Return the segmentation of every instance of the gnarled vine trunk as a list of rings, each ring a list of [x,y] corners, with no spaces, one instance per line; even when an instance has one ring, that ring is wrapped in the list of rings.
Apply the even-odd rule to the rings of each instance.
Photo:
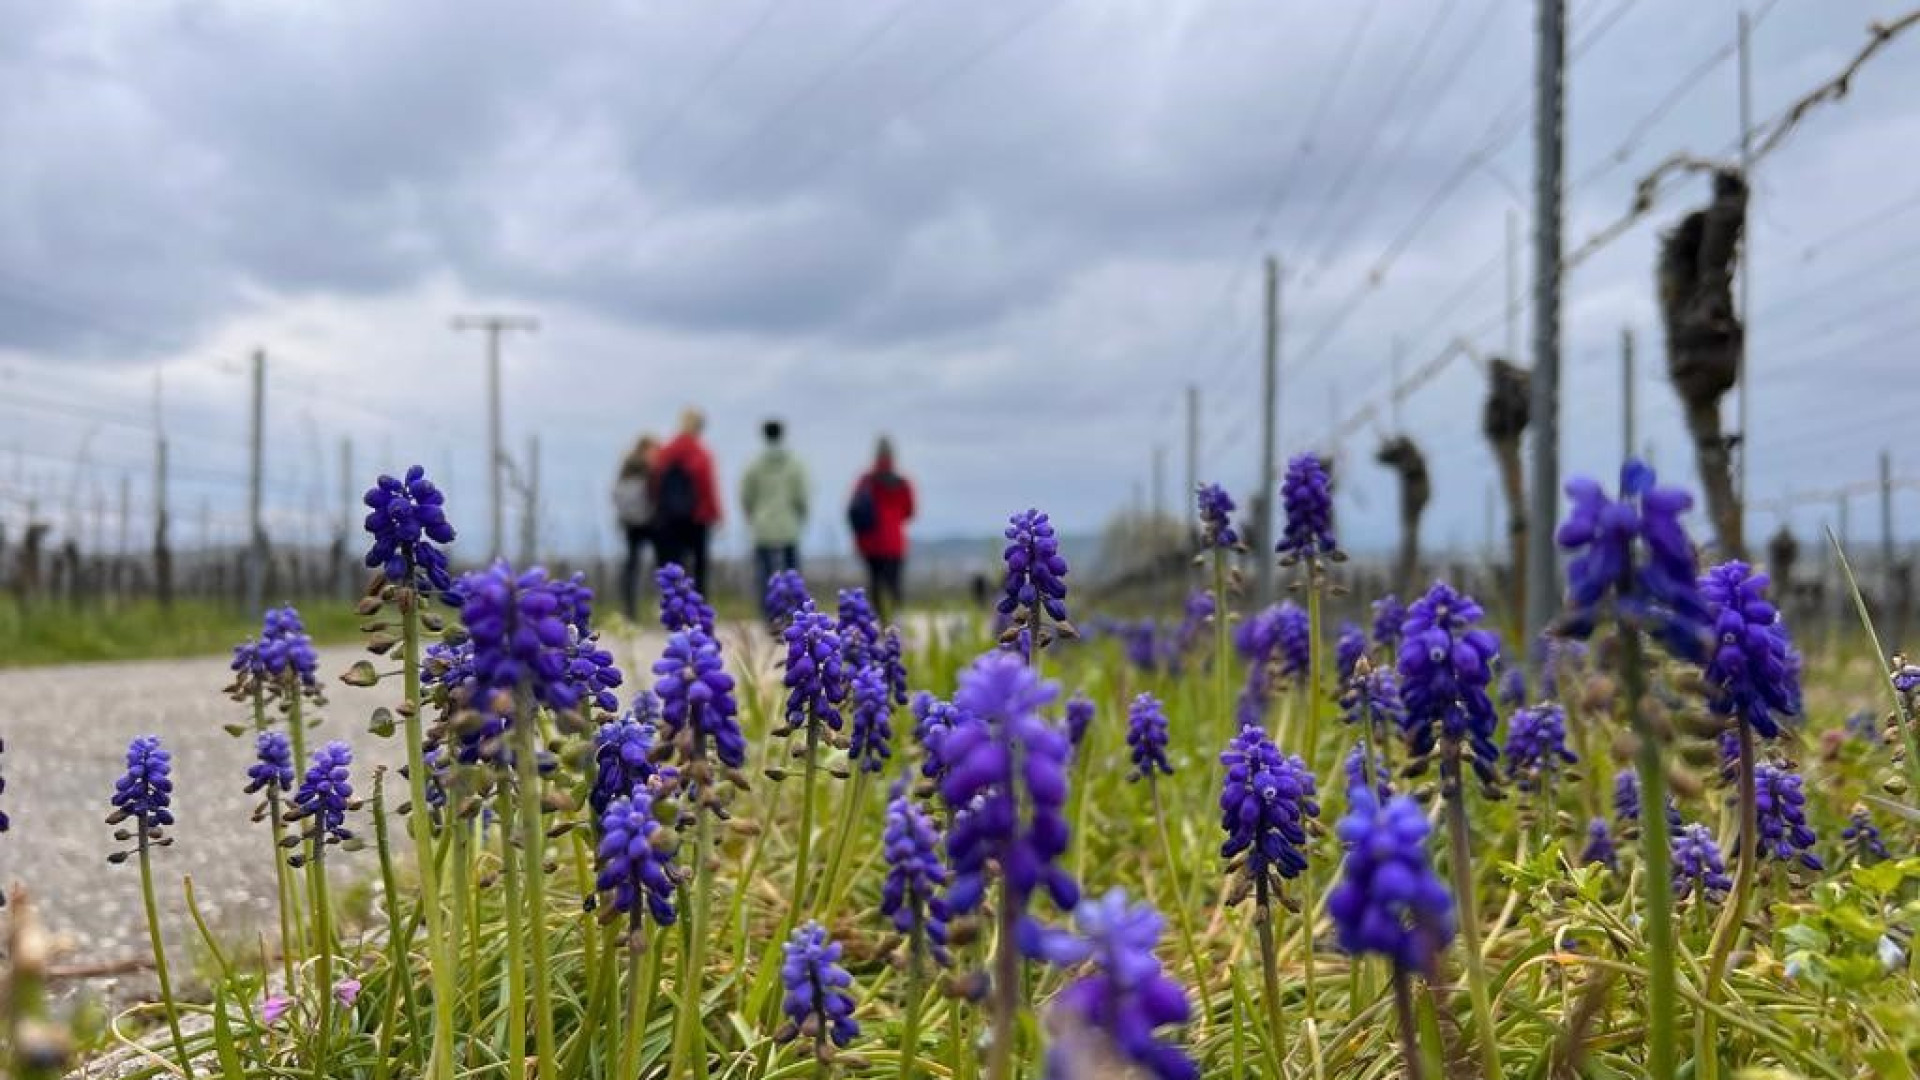
[[[1510,570],[1508,591],[1511,598],[1511,623],[1517,627],[1523,624],[1526,607],[1527,516],[1521,449],[1522,437],[1529,421],[1530,387],[1528,372],[1503,358],[1496,357],[1491,360],[1489,391],[1483,414],[1483,432],[1491,445],[1500,470],[1503,492],[1508,511],[1509,557]]]
[[[1420,520],[1431,495],[1431,484],[1424,456],[1410,439],[1403,435],[1384,441],[1376,453],[1376,461],[1391,468],[1398,474],[1400,486],[1401,545],[1396,575],[1396,584],[1401,596],[1410,595],[1416,590],[1419,559],[1419,534]]]

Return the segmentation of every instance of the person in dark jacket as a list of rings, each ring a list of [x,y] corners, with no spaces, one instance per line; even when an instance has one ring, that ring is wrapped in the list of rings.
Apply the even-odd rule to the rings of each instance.
[[[870,597],[882,622],[887,621],[903,601],[902,579],[908,550],[906,524],[915,514],[915,497],[911,482],[896,470],[891,442],[883,437],[878,442],[872,468],[857,481],[849,505],[849,520],[854,532],[857,548],[868,569]]]
[[[660,445],[656,437],[644,434],[623,460],[613,491],[613,500],[617,518],[625,539],[626,550],[621,579],[621,597],[625,614],[630,620],[636,618],[645,552],[654,542],[651,475]]]
[[[704,427],[704,417],[698,410],[688,409],[682,415],[679,433],[659,451],[650,477],[657,553],[660,564],[677,563],[691,575],[699,591],[710,596],[708,576],[711,529],[719,523],[722,514],[713,458],[700,437]]]

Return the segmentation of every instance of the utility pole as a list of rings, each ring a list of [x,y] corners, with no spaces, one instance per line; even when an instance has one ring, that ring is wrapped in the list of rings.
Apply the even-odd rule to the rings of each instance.
[[[1189,383],[1186,388],[1186,448],[1185,489],[1182,499],[1181,517],[1189,522],[1190,532],[1196,527],[1197,517],[1194,511],[1195,497],[1199,482],[1200,426],[1200,391],[1197,384]]]
[[[526,471],[523,480],[523,507],[520,542],[520,562],[523,567],[532,567],[537,561],[537,545],[539,510],[540,442],[537,434],[529,434],[526,456]]]
[[[118,496],[118,534],[117,557],[123,563],[131,554],[131,474],[123,471],[120,477]]]
[[[1152,449],[1151,476],[1151,516],[1155,519],[1160,519],[1166,514],[1165,491],[1165,476],[1167,449],[1164,443],[1156,443]]]
[[[267,538],[263,518],[263,492],[265,381],[266,355],[263,349],[256,349],[252,356],[251,381],[252,399],[250,433],[250,457],[248,517],[249,531],[244,589],[245,605],[249,616],[256,616],[263,610],[267,571]]]
[[[454,331],[477,329],[484,332],[487,340],[488,394],[489,481],[491,538],[489,560],[501,558],[505,549],[503,475],[505,461],[503,442],[501,388],[501,342],[504,334],[516,331],[536,333],[540,323],[535,318],[503,315],[462,315],[451,320]]]
[[[158,600],[163,609],[170,609],[173,601],[173,563],[169,537],[168,466],[168,441],[163,433],[156,438],[155,455],[155,514],[153,546],[155,585]]]
[[[1520,365],[1519,320],[1520,297],[1519,252],[1519,210],[1509,206],[1506,217],[1506,276],[1507,282],[1506,319],[1506,341],[1507,359],[1516,366]]]
[[[1280,265],[1276,257],[1268,256],[1265,262],[1265,342],[1262,387],[1263,410],[1262,415],[1261,456],[1258,472],[1260,487],[1253,504],[1255,516],[1254,557],[1256,568],[1256,604],[1263,607],[1274,602],[1275,559],[1273,549],[1274,504],[1277,488],[1275,476],[1279,398],[1278,378],[1280,335]]]
[[[1632,326],[1622,326],[1621,346],[1623,421],[1623,460],[1633,457],[1636,438],[1635,371],[1635,341]]]
[[[1755,192],[1751,180],[1752,156],[1750,57],[1750,18],[1744,7],[1738,14],[1738,51],[1740,153],[1742,181],[1747,187],[1741,231],[1739,316],[1741,328],[1737,393],[1738,465],[1735,480],[1737,499],[1744,512],[1750,458],[1749,389],[1751,368],[1747,343],[1752,339],[1750,290],[1753,267],[1752,248],[1751,207]]]
[[[1538,0],[1539,30],[1535,118],[1536,132],[1536,182],[1534,296],[1534,359],[1530,381],[1533,460],[1529,519],[1527,580],[1528,614],[1526,629],[1529,652],[1553,619],[1559,600],[1557,553],[1554,540],[1559,506],[1559,457],[1560,293],[1562,266],[1562,218],[1565,31],[1565,0]]]

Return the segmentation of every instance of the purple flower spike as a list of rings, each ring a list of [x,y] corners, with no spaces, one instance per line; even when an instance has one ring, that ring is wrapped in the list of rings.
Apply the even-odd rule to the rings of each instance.
[[[816,725],[839,731],[842,724],[840,707],[846,698],[848,687],[847,669],[843,659],[843,641],[833,618],[809,607],[794,612],[782,634],[788,651],[784,663],[783,683],[787,689],[784,721],[773,734],[784,735]]]
[[[1065,721],[1070,744],[1076,751],[1081,746],[1096,716],[1096,709],[1092,701],[1077,693],[1068,700],[1065,707]]]
[[[1641,801],[1638,775],[1631,769],[1624,769],[1615,774],[1613,800],[1616,821],[1624,825],[1638,822],[1641,811]],[[1666,815],[1670,832],[1676,832],[1682,826],[1682,820],[1670,793],[1667,800]]]
[[[1636,622],[1655,635],[1676,658],[1696,663],[1705,662],[1704,636],[1710,620],[1699,593],[1694,550],[1679,518],[1692,506],[1691,496],[1681,489],[1658,487],[1653,469],[1632,458],[1622,468],[1619,501],[1614,501],[1592,478],[1576,477],[1564,489],[1574,505],[1555,535],[1558,545],[1578,555],[1568,564],[1568,611],[1562,629],[1573,638],[1589,637],[1600,620],[1602,603],[1611,595],[1618,616]]]
[[[768,580],[764,598],[764,615],[775,628],[783,628],[797,611],[814,606],[801,573],[794,569],[784,569],[774,573]]]
[[[856,675],[852,683],[853,715],[848,747],[849,758],[862,772],[875,773],[883,770],[891,753],[892,730],[890,720],[891,700],[884,672],[880,666],[867,666]]]
[[[1368,642],[1365,634],[1358,625],[1344,620],[1339,629],[1336,646],[1336,665],[1338,681],[1343,685],[1353,677],[1355,666],[1368,650]]]
[[[309,767],[294,797],[293,808],[286,816],[290,822],[313,819],[306,836],[308,840],[323,845],[336,844],[353,838],[353,834],[345,827],[345,818],[352,805],[353,790],[350,779],[351,750],[347,743],[334,740],[313,753]]]
[[[1060,554],[1054,529],[1047,514],[1030,509],[1012,516],[1004,534],[1008,542],[1004,551],[1006,572],[998,611],[1010,616],[1018,611],[1042,608],[1055,622],[1068,622],[1066,603],[1067,588],[1064,579],[1068,572],[1067,562]]]
[[[1767,577],[1736,560],[1717,565],[1699,580],[1700,591],[1712,621],[1712,639],[1706,673],[1709,705],[1717,715],[1735,717],[1747,723],[1764,738],[1780,737],[1780,718],[1798,715],[1801,707],[1800,662],[1777,610],[1766,600]]]
[[[1429,825],[1417,803],[1402,795],[1381,804],[1364,786],[1352,793],[1352,808],[1338,826],[1338,835],[1346,850],[1341,879],[1328,897],[1328,909],[1336,927],[1340,947],[1351,955],[1373,953],[1387,957],[1399,972],[1434,973],[1436,957],[1445,949],[1456,931],[1454,899],[1432,868],[1426,848]]]
[[[516,697],[523,692],[539,703],[564,712],[579,704],[582,688],[569,677],[576,631],[568,624],[560,593],[539,567],[516,576],[506,562],[497,562],[490,568],[465,575],[460,583],[461,619],[471,642],[471,674],[463,690],[467,704],[481,716],[480,724],[461,732],[461,761],[505,761],[502,739],[516,710]]]
[[[1318,456],[1308,453],[1291,458],[1280,492],[1285,521],[1283,536],[1275,549],[1288,562],[1299,559],[1338,558],[1339,552],[1332,529],[1333,500],[1331,480]]]
[[[1857,805],[1851,813],[1848,825],[1841,831],[1842,842],[1851,860],[1860,865],[1870,865],[1890,858],[1889,853],[1882,840],[1881,834],[1866,807]]]
[[[452,543],[456,535],[444,512],[444,494],[425,476],[422,466],[411,466],[402,480],[383,474],[362,500],[370,509],[363,526],[373,539],[365,560],[365,566],[380,568],[387,580],[400,585],[446,593],[451,586],[446,555],[438,546]]]
[[[1208,548],[1231,549],[1239,547],[1240,539],[1232,524],[1232,516],[1236,508],[1234,501],[1225,489],[1216,484],[1207,483],[1199,486],[1196,493],[1197,512],[1202,531],[1202,544]]]
[[[1538,789],[1565,765],[1576,763],[1579,759],[1566,745],[1566,720],[1564,711],[1558,705],[1543,705],[1538,707],[1518,709],[1510,718],[1506,752],[1508,776],[1525,792]]]
[[[1817,841],[1816,835],[1808,825],[1805,814],[1806,797],[1801,776],[1787,768],[1761,763],[1755,769],[1757,814],[1760,856],[1784,862],[1797,861],[1809,870],[1823,870],[1823,864],[1813,850]]]
[[[256,760],[248,769],[249,784],[243,789],[246,794],[254,794],[264,790],[274,793],[285,793],[292,790],[295,782],[295,772],[290,744],[287,735],[278,731],[259,732],[256,743]]]
[[[1588,839],[1580,858],[1580,865],[1601,865],[1611,870],[1618,870],[1616,847],[1606,819],[1602,817],[1595,817],[1590,822],[1588,830]]]
[[[1008,901],[1023,913],[1034,891],[1045,889],[1060,910],[1071,910],[1079,899],[1078,884],[1057,861],[1066,852],[1070,832],[1065,810],[1068,787],[1067,765],[1071,750],[1065,733],[1049,725],[1041,712],[1058,698],[1058,686],[1041,680],[1030,667],[1011,654],[999,652],[984,655],[962,674],[955,704],[961,716],[944,741],[941,754],[949,770],[941,783],[941,798],[956,815],[946,843],[954,880],[947,899],[956,916],[974,911],[985,897],[988,868],[997,865],[1004,876]]]
[[[1130,781],[1145,778],[1151,780],[1157,774],[1172,775],[1173,770],[1165,755],[1168,742],[1168,722],[1161,704],[1152,694],[1142,693],[1135,698],[1129,707],[1127,740],[1133,767],[1128,777]]]
[[[1260,727],[1245,727],[1220,756],[1227,773],[1220,800],[1221,822],[1227,837],[1221,848],[1221,857],[1229,861],[1229,869],[1241,873],[1247,886],[1269,903],[1281,880],[1293,878],[1305,869],[1306,820],[1319,816],[1315,779],[1299,756],[1283,755]]]
[[[724,766],[738,769],[745,765],[746,743],[738,724],[733,677],[726,672],[718,643],[697,627],[671,636],[661,659],[652,666],[657,679],[654,691],[661,701],[662,720],[670,743],[680,749],[684,765],[698,765],[704,755],[694,749],[704,744]]]
[[[1156,952],[1165,921],[1150,904],[1130,905],[1124,893],[1116,889],[1102,898],[1085,903],[1075,912],[1080,936],[1075,948],[1064,951],[1073,964],[1090,961],[1090,968],[1055,997],[1052,1019],[1064,1036],[1050,1049],[1046,1075],[1051,1080],[1104,1075],[1097,1067],[1078,1067],[1078,1059],[1119,1058],[1155,1080],[1198,1080],[1199,1067],[1177,1043],[1155,1034],[1159,1028],[1188,1023],[1192,1011],[1184,987],[1165,974]],[[1078,1045],[1083,1040],[1097,1040],[1099,1047]]]
[[[1672,838],[1672,857],[1674,872],[1674,897],[1682,901],[1697,890],[1706,902],[1717,904],[1732,887],[1732,879],[1727,875],[1724,859],[1711,831],[1704,824],[1684,824]]]
[[[936,783],[945,776],[947,768],[943,752],[946,737],[958,722],[958,711],[951,703],[943,701],[924,691],[914,696],[911,707],[915,722],[913,737],[922,749],[921,776]]]
[[[643,786],[610,802],[598,815],[597,890],[607,898],[612,911],[628,914],[631,922],[637,926],[643,912],[659,926],[673,925],[677,917],[674,905],[675,882],[672,869],[673,835],[655,819],[650,792]]]
[[[1484,613],[1473,599],[1439,581],[1410,608],[1403,626],[1399,662],[1400,687],[1407,714],[1407,732],[1411,751],[1416,757],[1431,753],[1439,739],[1467,745],[1476,774],[1489,786],[1496,782],[1493,766],[1499,755],[1493,739],[1498,720],[1488,692],[1493,662],[1500,652],[1497,638],[1477,625]]]
[[[111,802],[115,809],[108,819],[109,825],[132,819],[150,833],[175,823],[170,809],[172,786],[170,756],[155,735],[136,737],[127,748],[125,774],[117,780]]]
[[[1373,602],[1372,610],[1374,617],[1371,632],[1372,640],[1390,660],[1397,651],[1406,614],[1404,606],[1394,594],[1386,594]]]
[[[1281,676],[1291,679],[1301,679],[1307,677],[1311,661],[1312,638],[1308,613],[1298,605],[1286,600],[1279,606],[1276,616],[1276,642]]]
[[[897,785],[888,807],[883,835],[883,848],[888,870],[881,894],[880,911],[900,934],[907,936],[913,947],[923,949],[942,967],[951,963],[947,948],[947,906],[941,894],[949,879],[938,853],[939,836],[930,818],[906,795],[903,785]]]
[[[661,625],[670,634],[697,628],[710,636],[714,633],[715,613],[702,596],[690,575],[678,563],[670,563],[659,568],[655,575],[660,594],[659,605]]]
[[[850,588],[839,591],[838,599],[836,631],[841,641],[844,665],[851,671],[857,671],[873,662],[882,649],[882,634],[877,615],[864,589]]]
[[[647,789],[648,779],[656,772],[652,757],[658,733],[651,722],[638,719],[641,710],[637,708],[624,718],[601,725],[596,731],[593,779],[589,794],[589,805],[596,817],[603,815],[614,801]]]
[[[840,963],[842,945],[829,939],[820,924],[810,921],[796,930],[785,947],[781,973],[785,994],[782,1008],[789,1021],[776,1036],[777,1041],[786,1042],[803,1037],[815,1043],[817,1053],[825,1055],[829,1046],[844,1048],[859,1036],[860,1027],[853,1017],[855,1001],[850,991],[853,979]]]

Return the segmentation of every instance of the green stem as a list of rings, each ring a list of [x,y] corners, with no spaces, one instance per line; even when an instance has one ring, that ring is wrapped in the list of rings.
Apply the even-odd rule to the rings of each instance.
[[[539,723],[537,711],[523,693],[517,705],[514,729],[518,746],[515,753],[516,788],[518,793],[521,854],[525,867],[527,923],[531,957],[531,989],[537,1068],[550,1073],[557,1067],[546,919],[546,839],[543,827],[541,785],[538,767]]]
[[[325,842],[317,822],[313,828],[308,866],[317,871],[313,911],[319,947],[316,954],[318,1020],[315,1070],[316,1076],[327,1076],[332,1032],[333,988],[333,936],[329,890],[324,868]]]
[[[1322,676],[1321,579],[1317,560],[1309,556],[1307,573],[1308,593],[1307,602],[1309,626],[1309,659],[1306,731],[1302,750],[1311,775],[1318,776],[1319,731],[1322,708]],[[1305,985],[1305,1009],[1307,1022],[1310,1026],[1317,1023],[1317,1005],[1315,944],[1317,916],[1312,900],[1317,894],[1313,886],[1314,861],[1310,858],[1302,876],[1308,901],[1303,924]]]
[[[1418,1034],[1408,974],[1396,970],[1392,982],[1395,1009],[1399,1027],[1405,1076],[1409,1080],[1421,1080],[1423,1076]]]
[[[302,930],[298,922],[298,913],[295,909],[294,884],[285,860],[284,831],[278,786],[270,783],[266,789],[268,810],[274,847],[273,861],[276,875],[276,886],[280,899],[279,908],[283,983],[288,994],[294,993],[295,984],[294,953],[301,948]]]
[[[138,826],[138,852],[143,898],[151,946],[164,1012],[182,1071],[191,1080],[194,1074],[180,1025],[178,1010],[172,992],[168,966],[164,948],[151,867],[149,834],[146,820],[140,819]]]
[[[504,886],[504,917],[507,935],[506,963],[507,975],[505,1019],[508,1043],[508,1076],[513,1080],[527,1080],[526,1037],[527,1006],[525,981],[523,932],[524,911],[521,898],[521,868],[513,850],[513,825],[517,817],[510,787],[502,782],[495,796],[496,810],[501,838],[501,870]]]
[[[1448,740],[1442,765],[1443,775],[1442,785],[1446,806],[1450,840],[1450,864],[1466,961],[1471,1005],[1481,1049],[1482,1068],[1487,1080],[1501,1080],[1502,1076],[1498,1039],[1491,1007],[1480,933],[1471,858],[1470,830],[1466,811],[1463,776],[1459,757],[1461,749],[1456,740]]]
[[[864,791],[868,781],[868,772],[856,764],[856,771],[849,796],[844,806],[827,872],[821,884],[817,900],[819,904],[835,904],[839,897],[840,874],[843,867],[845,851],[849,845],[858,812],[863,802]]]
[[[1164,863],[1174,896],[1173,908],[1203,1006],[1203,1015],[1208,1026],[1213,1023],[1214,1015],[1213,1001],[1205,966],[1202,962],[1192,927],[1191,917],[1180,885],[1181,879],[1179,867],[1174,856],[1156,777],[1149,773],[1147,782]]]
[[[1646,692],[1645,653],[1638,629],[1623,625],[1620,634],[1623,704],[1637,739],[1636,764],[1643,805],[1641,821],[1643,908],[1648,973],[1647,1072],[1656,1080],[1667,1080],[1674,1076],[1675,1021],[1677,996],[1674,945],[1670,837],[1666,814],[1667,786],[1662,753],[1664,740],[1642,708]]]
[[[806,903],[809,883],[808,870],[810,865],[817,776],[817,754],[819,742],[819,721],[810,717],[807,722],[801,815],[799,825],[791,904],[780,936],[783,941],[799,923],[799,915]]]
[[[468,961],[477,962],[480,955],[478,918],[473,909],[473,826],[470,820],[458,816],[449,793],[445,826],[451,833],[452,921],[445,931],[447,944],[468,949]],[[477,1026],[477,1016],[469,1015],[457,1030],[471,1030]],[[466,995],[463,990],[460,995],[470,1002],[475,1014],[479,1008],[479,994]],[[455,1010],[455,1002],[449,998],[445,1012],[450,1018]],[[440,987],[436,972],[436,1013],[439,1013]],[[456,1030],[450,1022],[446,1028],[450,1032]]]
[[[1270,893],[1263,873],[1256,881],[1256,908],[1253,916],[1261,955],[1263,994],[1268,1030],[1265,1042],[1270,1057],[1274,1080],[1284,1080],[1283,1062],[1285,1057],[1284,1020],[1278,972],[1278,958],[1273,925],[1277,908]]]
[[[1231,665],[1226,563],[1226,552],[1216,547],[1212,556],[1213,588],[1215,605],[1214,620],[1214,677],[1217,714],[1228,727],[1230,736],[1233,711],[1230,671]]]
[[[655,941],[650,949],[644,929],[636,920],[630,930],[629,939],[626,1035],[622,1043],[619,1077],[636,1078],[640,1076],[641,1052],[654,986],[658,979],[659,956],[662,942]]]
[[[424,1069],[424,1041],[419,1037],[423,1030],[418,1010],[410,965],[409,935],[403,928],[396,874],[394,870],[386,811],[384,789],[385,769],[375,771],[372,797],[376,847],[381,873],[383,900],[387,915],[391,976],[399,984],[409,1031],[408,1047],[416,1072]]]
[[[319,905],[324,902],[323,893],[326,887],[323,868],[318,859],[307,859],[303,867],[309,909],[314,913],[313,936],[306,944],[313,957],[330,959],[334,948],[330,926],[319,918]],[[300,733],[304,731],[303,704],[297,681],[293,681],[285,690],[285,699],[288,703],[288,722],[292,737],[294,760],[303,768],[307,763],[304,748],[304,738]],[[294,993],[291,983],[288,992]]]
[[[1017,1035],[1020,989],[1020,963],[1017,939],[1018,913],[1010,885],[1003,880],[998,889],[998,929],[991,981],[992,1036],[989,1051],[987,1077],[991,1080],[1011,1080],[1014,1074],[1014,1048]]]
[[[409,793],[409,821],[428,942],[435,1024],[430,1046],[428,1076],[434,1080],[453,1080],[454,1003],[459,984],[455,953],[446,937],[428,809],[420,692],[420,596],[409,589],[401,589],[399,602],[403,612],[402,631],[403,728],[408,767]],[[465,858],[461,857],[455,871],[464,878]]]
[[[922,949],[919,940],[921,931],[917,929],[908,944],[909,951],[906,990],[906,1014],[900,1038],[900,1065],[897,1080],[911,1080],[917,1060],[924,995]]]
[[[1742,929],[1755,875],[1758,838],[1755,744],[1751,726],[1742,718],[1738,724],[1739,749],[1738,772],[1739,825],[1736,873],[1731,897],[1723,909],[1713,935],[1703,994],[1709,1002],[1718,1001],[1730,956]],[[1717,1028],[1710,1012],[1701,1010],[1696,1025],[1696,1073],[1703,1080],[1713,1080],[1717,1073]]]

